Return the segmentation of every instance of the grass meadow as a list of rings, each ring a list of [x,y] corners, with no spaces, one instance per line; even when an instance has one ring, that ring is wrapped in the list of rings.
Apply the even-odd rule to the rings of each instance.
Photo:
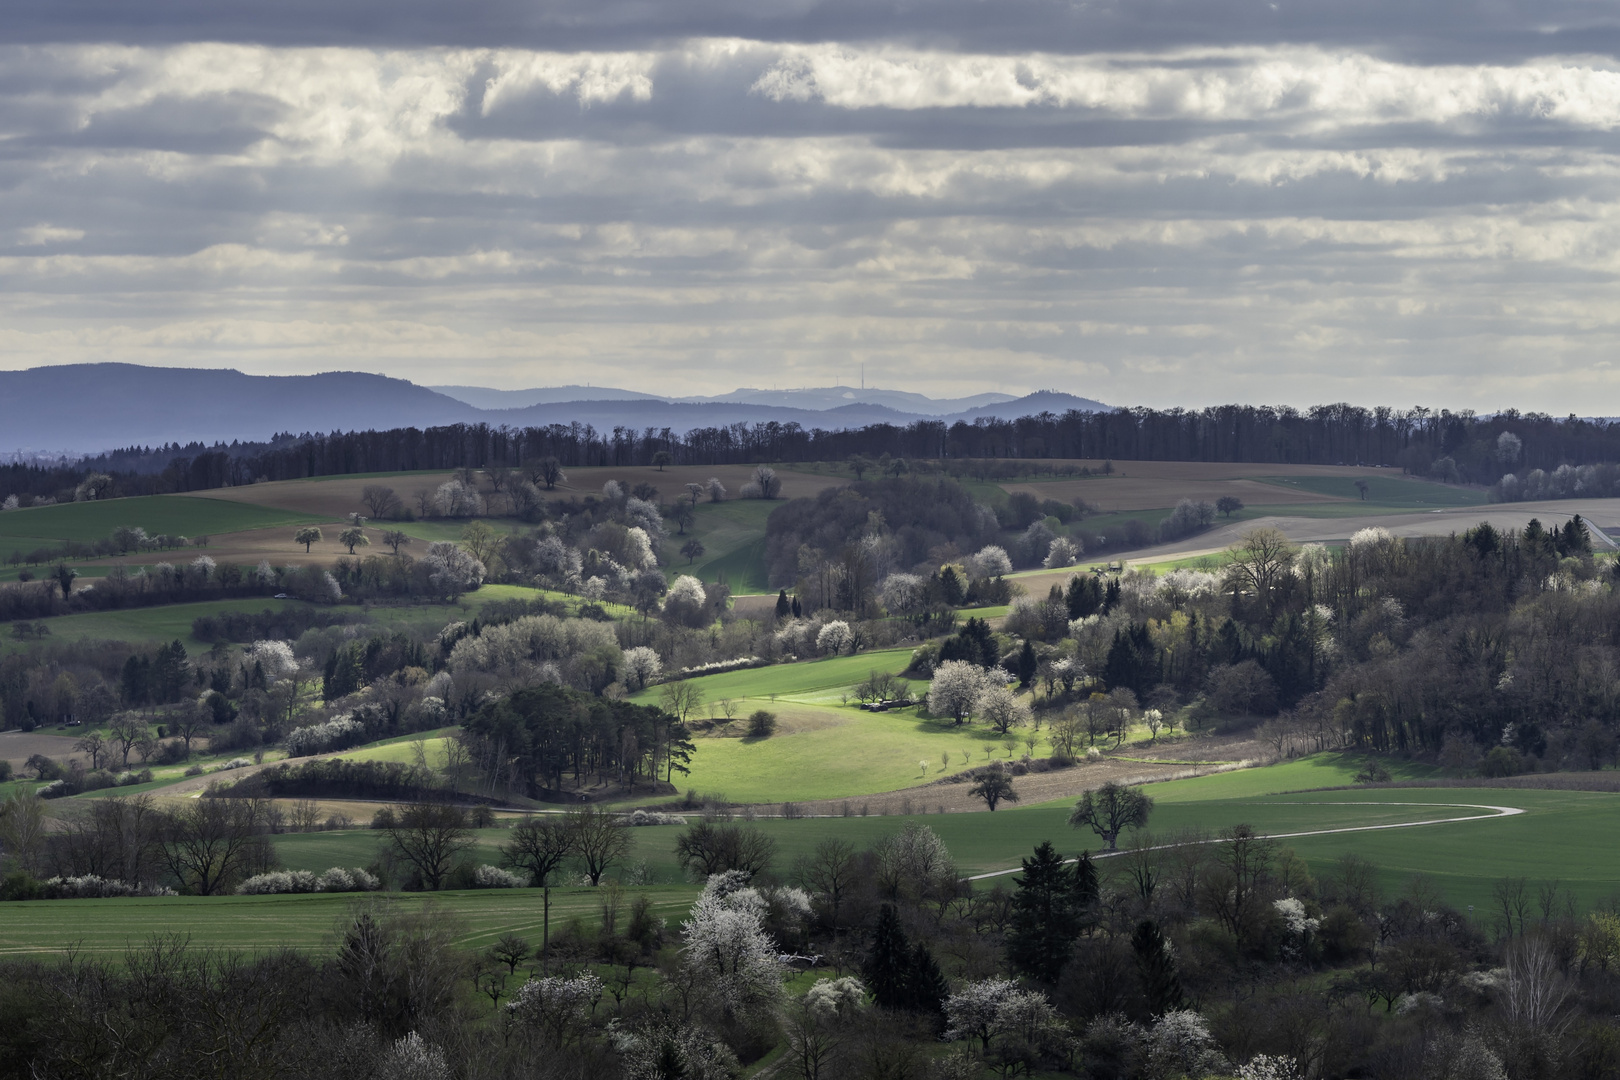
[[[1506,789],[1363,788],[1300,793],[1301,786],[1346,783],[1361,761],[1353,755],[1323,755],[1286,764],[1151,785],[1156,803],[1148,835],[1158,844],[1193,829],[1213,834],[1240,822],[1272,834],[1375,827],[1467,816],[1474,820],[1282,839],[1317,877],[1331,873],[1340,856],[1355,852],[1376,864],[1385,892],[1398,895],[1420,874],[1446,901],[1488,922],[1493,882],[1503,877],[1527,877],[1533,886],[1559,881],[1583,908],[1620,893],[1620,851],[1609,840],[1620,827],[1620,794]],[[158,932],[187,932],[195,944],[237,948],[329,948],[335,926],[358,897],[315,895],[13,903],[5,905],[0,927],[0,953],[23,954],[75,948],[114,955]],[[1096,837],[1067,827],[1068,800],[989,813],[761,820],[755,824],[778,843],[777,871],[789,872],[794,859],[830,836],[867,847],[914,819],[938,831],[966,875],[1012,869],[1040,840],[1052,840],[1065,855],[1099,847]],[[409,909],[428,904],[460,924],[459,939],[468,948],[482,947],[506,931],[538,936],[540,894],[533,889],[396,895],[386,901]],[[677,924],[697,891],[682,880],[672,852],[679,825],[634,828],[628,864],[646,884],[627,886],[626,895],[649,894],[660,914]],[[369,829],[277,836],[277,850],[290,868],[320,870],[333,865],[367,865],[376,858],[383,837]],[[570,884],[554,890],[554,927],[572,918],[596,922],[603,893]],[[472,858],[493,862],[503,829],[479,830]],[[1521,815],[1498,818],[1465,805],[1521,807]],[[1120,872],[1116,860],[1100,861],[1104,873]]]
[[[15,549],[28,550],[56,540],[92,541],[107,538],[115,528],[126,525],[141,527],[150,535],[212,536],[257,529],[306,523],[318,519],[298,511],[213,498],[157,495],[21,509],[0,515],[0,555]]]

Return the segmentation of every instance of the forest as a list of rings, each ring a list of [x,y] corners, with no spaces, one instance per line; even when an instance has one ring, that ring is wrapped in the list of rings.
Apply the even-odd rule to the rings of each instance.
[[[930,421],[830,431],[774,422],[689,430],[616,428],[605,432],[583,424],[514,429],[481,424],[279,436],[272,442],[127,448],[70,465],[0,465],[0,489],[21,496],[69,499],[88,476],[109,475],[117,494],[130,495],[200,490],[255,482],[370,472],[519,466],[552,458],[564,466],[845,461],[856,455],[920,462],[980,459],[1071,459],[1383,465],[1455,482],[1495,486],[1503,499],[1613,494],[1616,469],[1552,480],[1556,470],[1620,464],[1620,422],[1508,410],[1482,417],[1468,410],[1368,408],[1340,403],[1304,409],[1233,405],[1194,410],[1122,409],[952,423]],[[1501,488],[1508,473],[1517,479]]]

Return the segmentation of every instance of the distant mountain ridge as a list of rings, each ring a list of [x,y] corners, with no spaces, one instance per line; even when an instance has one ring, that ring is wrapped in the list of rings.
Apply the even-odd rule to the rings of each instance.
[[[826,411],[852,405],[880,405],[905,413],[927,416],[944,416],[1017,400],[1012,394],[986,393],[961,398],[934,399],[918,393],[887,389],[838,386],[820,388],[770,389],[742,388],[723,395],[665,396],[611,388],[570,385],[556,387],[503,390],[469,386],[429,386],[432,390],[483,409],[511,409],[568,402],[620,400],[656,400],[685,404],[743,404],[816,411]]]
[[[118,448],[197,442],[211,444],[266,440],[276,435],[475,423],[529,427],[578,422],[606,431],[616,427],[690,429],[774,421],[830,430],[884,423],[907,425],[919,420],[972,421],[980,417],[1009,418],[1043,412],[1106,410],[1107,405],[1051,390],[1017,399],[1001,393],[942,400],[904,391],[837,387],[797,390],[742,389],[713,397],[671,399],[614,388],[567,386],[518,391],[462,386],[430,388],[392,377],[359,372],[334,372],[296,376],[253,376],[233,370],[161,368],[121,363],[48,366],[0,373],[0,452],[68,450],[91,454]]]

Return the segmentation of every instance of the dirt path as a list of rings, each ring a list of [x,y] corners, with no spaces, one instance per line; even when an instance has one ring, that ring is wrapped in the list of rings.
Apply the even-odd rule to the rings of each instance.
[[[1482,810],[1488,813],[1428,820],[1268,834],[1259,834],[1264,839],[1289,839],[1315,836],[1422,827],[1442,824],[1489,820],[1526,814],[1523,808],[1478,804],[1391,802],[1342,802],[1322,801],[1299,804],[1306,805],[1351,806],[1416,806]],[[973,881],[989,879],[1022,872],[1020,867],[970,876],[966,880]],[[1095,859],[1125,855],[1127,851],[1103,851],[1091,857]],[[1230,843],[1229,838],[1213,838],[1193,842],[1203,844]],[[1168,844],[1154,846],[1147,850],[1166,850],[1183,845]],[[1077,860],[1065,860],[1071,863]]]

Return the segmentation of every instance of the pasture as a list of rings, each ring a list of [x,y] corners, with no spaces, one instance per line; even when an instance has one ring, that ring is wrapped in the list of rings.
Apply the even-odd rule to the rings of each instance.
[[[1373,861],[1386,894],[1399,895],[1419,873],[1442,898],[1485,924],[1491,918],[1493,884],[1502,877],[1525,877],[1532,886],[1559,881],[1583,909],[1620,894],[1620,851],[1607,841],[1620,826],[1620,794],[1488,788],[1384,788],[1299,792],[1301,785],[1346,783],[1362,761],[1353,755],[1328,754],[1270,767],[1150,785],[1157,803],[1144,842],[1165,843],[1199,832],[1207,836],[1243,822],[1266,834],[1316,833],[1279,838],[1320,879],[1347,852]],[[233,948],[329,948],[337,921],[361,898],[349,894],[17,903],[6,905],[0,925],[0,951],[13,955],[54,951],[76,945],[91,953],[116,954],[154,932],[180,930],[201,944]],[[965,876],[1015,869],[1036,843],[1049,839],[1066,855],[1100,848],[1095,835],[1068,827],[1069,800],[987,813],[759,820],[755,824],[777,843],[776,871],[789,874],[793,860],[832,836],[866,848],[914,819],[940,834]],[[411,910],[426,903],[461,924],[457,939],[468,948],[482,947],[506,931],[537,937],[540,899],[537,889],[394,895],[387,901]],[[623,867],[648,884],[626,886],[626,896],[649,895],[660,914],[677,924],[697,890],[682,881],[672,853],[679,825],[631,829],[632,850]],[[276,849],[289,868],[319,870],[334,865],[366,865],[375,859],[383,837],[372,830],[278,835]],[[570,918],[596,922],[603,893],[576,886],[554,889],[554,927]],[[503,829],[479,830],[473,860],[494,862]],[[1098,862],[1105,875],[1122,872],[1120,861],[1106,857]],[[1477,807],[1512,807],[1524,813],[1505,817]],[[1013,884],[1006,876],[977,886]]]
[[[191,538],[304,523],[313,519],[306,513],[222,498],[159,495],[56,505],[10,511],[0,515],[0,544],[8,545],[6,550],[37,546],[41,542],[70,540],[83,542],[105,539],[119,526],[138,526],[150,534],[184,535]]]

